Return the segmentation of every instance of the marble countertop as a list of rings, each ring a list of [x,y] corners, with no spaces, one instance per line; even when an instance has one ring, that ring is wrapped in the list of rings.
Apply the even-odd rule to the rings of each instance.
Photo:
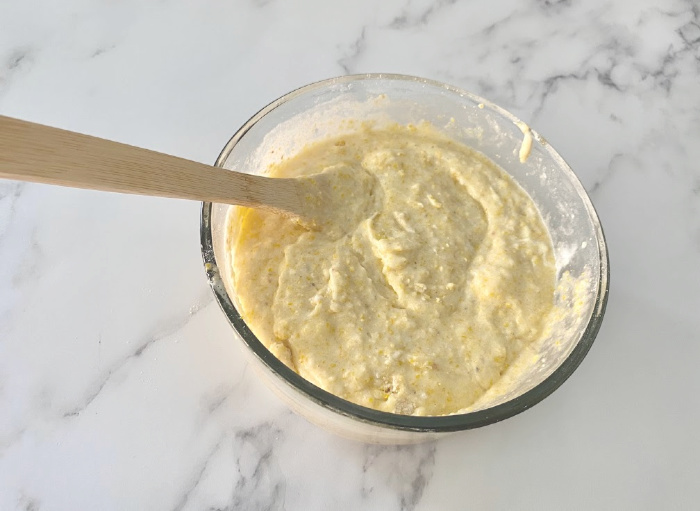
[[[0,510],[398,509],[676,509],[698,505],[700,469],[700,149],[700,5],[694,0],[495,1],[393,0],[348,2],[257,0],[227,2],[172,0],[157,1],[0,1],[0,114],[70,129],[210,163],[236,129],[263,105],[295,87],[330,76],[371,71],[407,73],[445,81],[491,99],[532,124],[570,163],[590,193],[606,231],[611,257],[611,290],[606,319],[590,354],[573,376],[550,397],[527,412],[498,424],[421,445],[394,447],[364,445],[332,436],[291,413],[252,373],[208,287],[199,252],[199,204],[0,181]]]

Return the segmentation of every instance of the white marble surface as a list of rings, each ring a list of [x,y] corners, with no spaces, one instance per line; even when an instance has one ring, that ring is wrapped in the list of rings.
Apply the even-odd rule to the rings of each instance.
[[[292,88],[333,75],[373,71],[409,73],[445,81],[485,96],[531,122],[572,165],[591,194],[607,233],[611,257],[612,284],[606,321],[589,356],[565,386],[530,411],[499,424],[424,445],[404,447],[367,446],[333,437],[292,414],[251,374],[206,283],[199,254],[199,204],[0,182],[0,510],[398,509],[697,509],[700,469],[700,129],[700,5],[697,0],[493,1],[214,1],[0,0],[0,114],[51,124],[211,163],[235,129],[260,107]]]

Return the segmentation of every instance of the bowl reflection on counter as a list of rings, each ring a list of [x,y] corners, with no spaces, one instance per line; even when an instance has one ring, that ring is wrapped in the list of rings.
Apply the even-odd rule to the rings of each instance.
[[[293,409],[314,423],[343,436],[372,443],[407,443],[424,441],[457,431],[475,428],[503,420],[530,408],[556,390],[575,370],[588,352],[600,328],[607,300],[609,274],[607,249],[599,219],[584,189],[568,165],[540,135],[532,131],[533,143],[530,157],[522,164],[519,155],[523,134],[520,121],[503,109],[477,96],[442,83],[403,75],[369,74],[334,78],[302,87],[273,102],[250,119],[225,146],[216,163],[220,167],[251,173],[263,173],[268,166],[299,151],[306,144],[356,129],[358,122],[416,124],[425,120],[450,137],[484,154],[506,171],[524,188],[538,207],[552,238],[557,269],[557,291],[555,299],[562,313],[551,335],[533,348],[537,354],[517,379],[504,378],[497,395],[481,399],[468,412],[444,416],[415,417],[383,412],[357,405],[333,395],[307,381],[274,357],[248,327],[239,313],[226,245],[229,205],[203,203],[201,222],[201,246],[206,273],[217,300],[249,357],[251,363],[266,384]]]

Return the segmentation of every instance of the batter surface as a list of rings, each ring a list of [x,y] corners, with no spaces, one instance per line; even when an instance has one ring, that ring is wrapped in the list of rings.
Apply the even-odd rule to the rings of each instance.
[[[232,208],[228,243],[232,259],[233,279],[244,318],[262,342],[283,362],[314,384],[349,401],[380,410],[409,415],[446,415],[468,407],[490,388],[524,348],[542,335],[552,308],[555,277],[554,257],[550,237],[531,198],[502,170],[484,156],[439,134],[429,126],[395,126],[379,129],[366,128],[356,133],[310,145],[293,157],[268,169],[271,177],[291,177],[310,174],[341,165],[375,176],[373,199],[367,202],[367,218],[346,231],[309,231],[281,216],[260,210]],[[343,215],[343,205],[329,206],[328,215]],[[340,180],[337,186],[353,186],[353,180]]]

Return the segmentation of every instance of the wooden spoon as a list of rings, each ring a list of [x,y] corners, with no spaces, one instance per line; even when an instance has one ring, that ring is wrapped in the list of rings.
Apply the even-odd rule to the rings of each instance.
[[[313,176],[298,178],[269,178],[222,169],[145,149],[16,119],[0,116],[0,177],[48,184],[115,192],[215,202],[267,209],[299,220],[308,227],[324,226],[328,212],[339,206],[338,199],[346,199],[347,185],[342,196],[335,193],[339,178],[353,178],[353,170],[340,165]],[[371,197],[373,183],[364,175],[358,190],[360,197],[368,193]]]

